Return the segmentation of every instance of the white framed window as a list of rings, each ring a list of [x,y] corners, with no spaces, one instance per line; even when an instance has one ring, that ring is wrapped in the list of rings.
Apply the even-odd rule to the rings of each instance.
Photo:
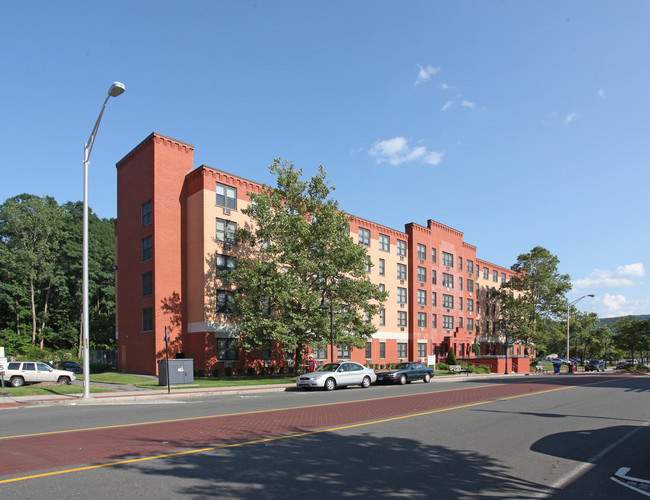
[[[426,328],[427,324],[427,322],[426,313],[422,312],[418,312],[418,328]]]
[[[237,227],[237,223],[232,221],[221,219],[216,219],[216,241],[223,243],[236,244],[235,238],[235,234]]]
[[[448,309],[453,309],[454,305],[454,299],[453,295],[443,294],[443,308]]]
[[[442,256],[443,266],[450,267],[448,268],[453,268],[454,266],[454,255],[443,251]]]
[[[379,246],[380,250],[388,252],[390,252],[390,240],[389,236],[383,234],[379,234]]]
[[[363,228],[359,227],[359,244],[370,247],[370,230]]]
[[[399,327],[403,328],[407,326],[407,313],[404,311],[398,311],[398,327]]]
[[[385,260],[383,259],[379,259],[379,274],[383,276],[384,274],[385,276]]]
[[[422,244],[417,244],[417,258],[421,260],[426,260],[426,246]]]
[[[398,263],[397,266],[397,279],[402,280],[406,280],[407,278],[407,266],[403,264]]]
[[[396,244],[397,254],[398,256],[402,257],[406,257],[407,252],[406,243],[405,241],[401,240],[398,239]]]
[[[397,354],[398,358],[403,359],[407,358],[407,343],[401,343],[401,342],[397,344]]]
[[[443,315],[443,329],[448,330],[453,330],[454,326],[454,317],[452,316]]]
[[[425,290],[419,290],[418,289],[417,294],[418,305],[422,306],[426,306],[426,296],[427,294]]]
[[[236,188],[222,184],[216,182],[216,205],[219,206],[230,209],[236,209],[237,205],[236,202],[237,198],[237,194]]]
[[[406,288],[398,287],[397,292],[397,301],[402,304],[407,302],[407,290]]]
[[[426,268],[421,267],[417,267],[417,276],[418,282],[422,283],[426,283],[427,280],[426,275]]]

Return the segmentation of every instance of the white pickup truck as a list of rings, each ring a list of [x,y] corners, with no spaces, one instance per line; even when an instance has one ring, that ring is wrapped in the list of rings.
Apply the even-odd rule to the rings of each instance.
[[[57,382],[61,384],[69,384],[76,379],[75,373],[67,370],[58,370],[43,362],[17,361],[15,362],[9,362],[2,373],[3,380],[8,382],[14,387],[19,387],[27,383],[52,382]]]

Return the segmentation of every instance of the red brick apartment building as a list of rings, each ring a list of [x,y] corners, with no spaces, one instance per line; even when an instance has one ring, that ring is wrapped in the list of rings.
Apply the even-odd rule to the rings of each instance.
[[[219,294],[206,292],[212,267],[228,267],[238,247],[231,242],[234,231],[249,219],[240,212],[249,202],[248,192],[259,192],[262,185],[204,165],[194,169],[192,146],[157,133],[153,133],[117,163],[118,185],[118,210],[116,226],[117,296],[117,344],[119,369],[135,373],[157,374],[157,361],[165,358],[165,330],[169,335],[170,356],[193,358],[194,369],[236,369],[262,365],[279,367],[286,362],[280,345],[251,354],[227,349],[237,334],[237,325],[209,312],[220,299]],[[390,293],[384,308],[374,321],[377,331],[364,349],[351,349],[338,345],[336,358],[380,364],[425,358],[433,353],[444,358],[452,349],[460,359],[473,359],[472,344],[480,343],[481,353],[500,370],[494,359],[509,358],[521,356],[520,371],[528,369],[528,359],[518,344],[505,353],[498,320],[498,305],[488,303],[487,290],[511,278],[512,271],[477,258],[477,248],[463,241],[463,233],[432,220],[424,226],[408,222],[403,232],[357,217],[350,226],[351,235],[360,244],[365,245],[372,260],[371,279]],[[329,346],[313,346],[316,359],[329,361]]]

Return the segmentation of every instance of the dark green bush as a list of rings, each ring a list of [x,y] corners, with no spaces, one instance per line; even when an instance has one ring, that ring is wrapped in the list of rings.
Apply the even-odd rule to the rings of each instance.
[[[446,363],[448,365],[454,365],[458,364],[456,359],[455,354],[453,350],[450,350],[447,356]]]

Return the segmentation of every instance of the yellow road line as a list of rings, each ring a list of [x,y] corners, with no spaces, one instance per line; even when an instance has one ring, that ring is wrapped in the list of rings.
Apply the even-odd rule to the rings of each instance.
[[[19,435],[4,436],[0,436],[0,441],[12,439],[52,435],[99,430],[105,430],[110,429],[179,422],[201,420],[215,418],[269,413],[282,411],[312,408],[382,400],[387,400],[429,394],[438,394],[446,392],[475,389],[477,387],[466,387],[462,388],[447,389],[433,392],[425,392],[410,394],[403,394],[391,396],[385,396],[347,401],[324,403],[309,405],[250,411],[233,413],[211,415],[195,417],[187,417],[172,419],[111,425],[107,426],[103,426],[52,431]],[[502,384],[489,384],[482,387],[504,385]]]
[[[161,459],[171,457],[187,455],[243,446],[292,438],[296,438],[328,432],[332,432],[360,427],[401,420],[455,410],[479,406],[499,401],[507,400],[536,395],[578,387],[584,387],[582,386],[566,386],[530,393],[484,401],[412,414],[365,422],[330,428],[287,435],[265,438],[249,441],[185,451],[126,460],[45,473],[0,480],[0,484],[2,484],[65,474],[121,465]],[[316,407],[325,405],[312,405]]]

